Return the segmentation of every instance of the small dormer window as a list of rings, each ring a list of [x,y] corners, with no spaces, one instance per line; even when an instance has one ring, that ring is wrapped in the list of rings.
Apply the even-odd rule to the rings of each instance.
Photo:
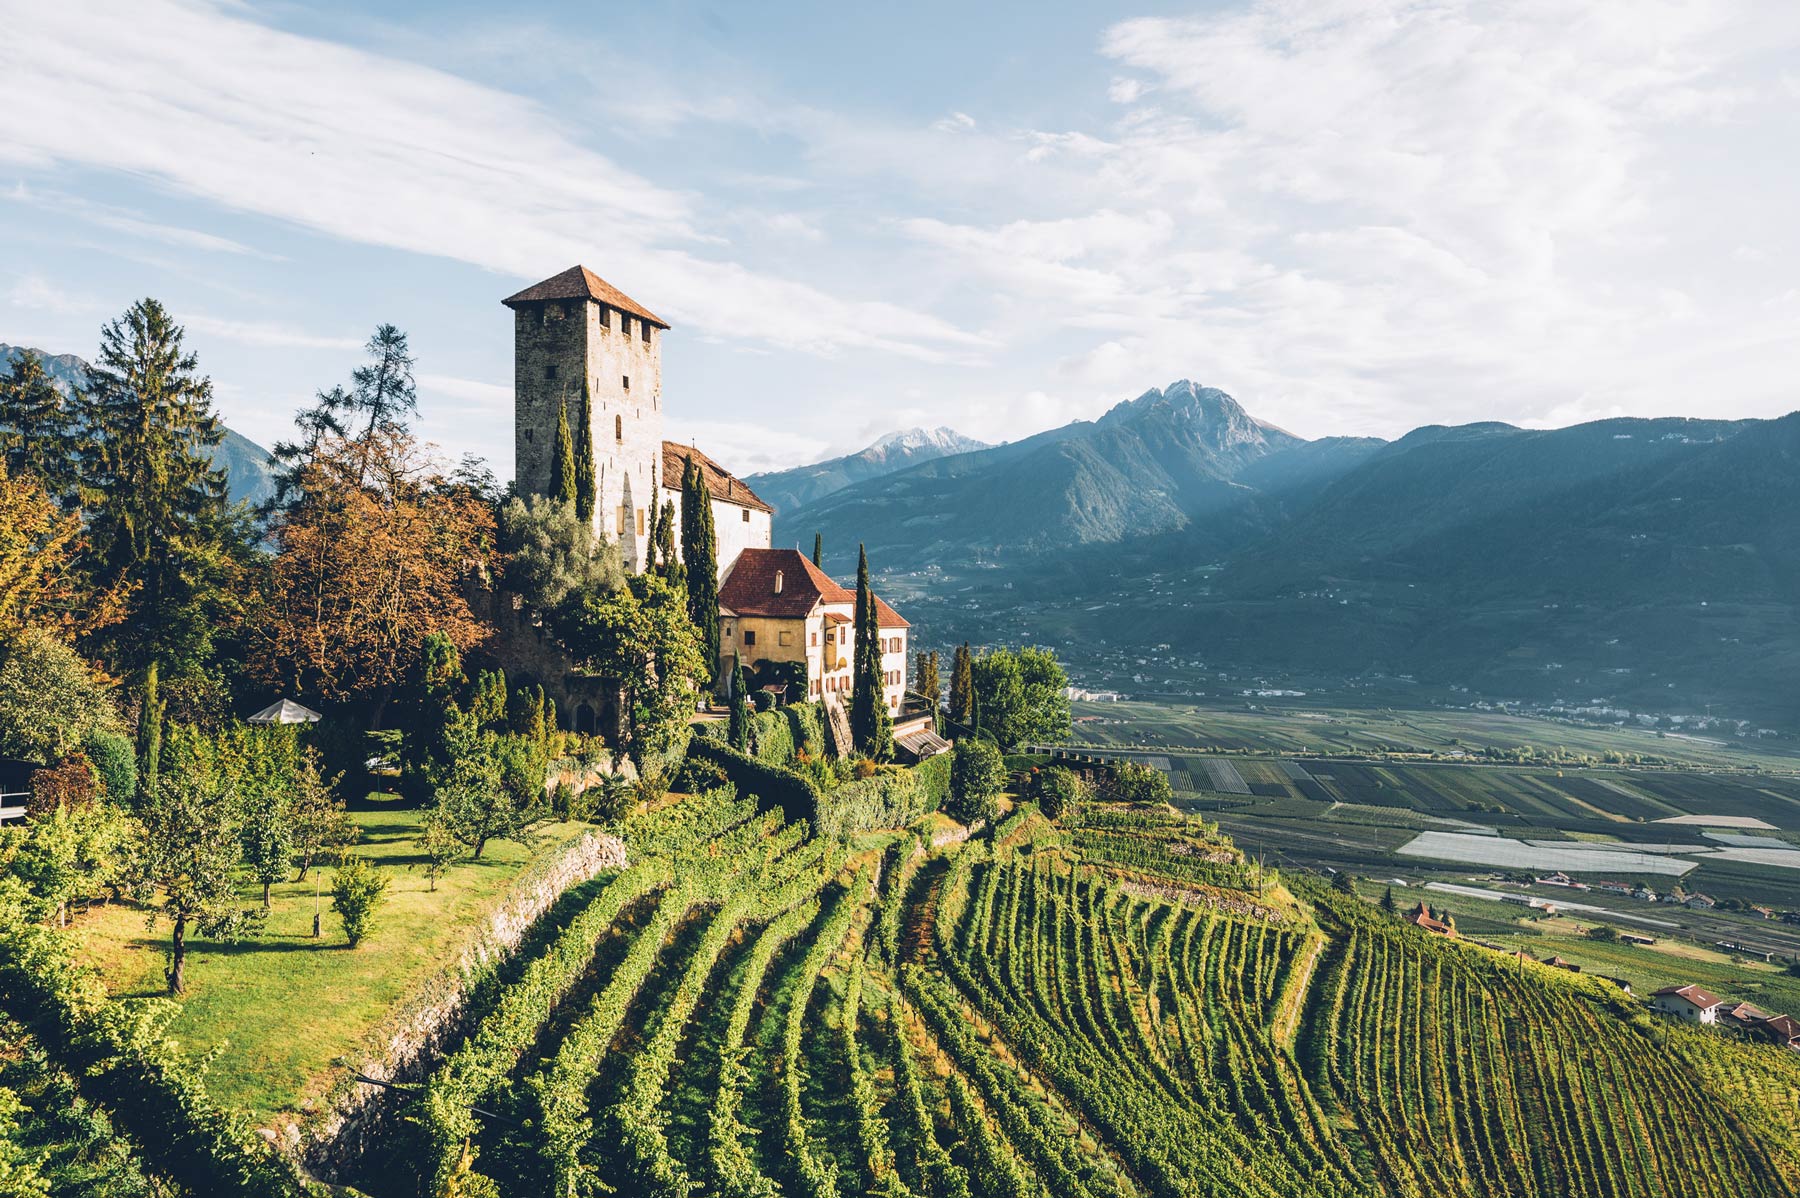
[[[784,576],[783,572],[779,570],[775,574],[773,590],[775,594],[781,594],[783,590]]]

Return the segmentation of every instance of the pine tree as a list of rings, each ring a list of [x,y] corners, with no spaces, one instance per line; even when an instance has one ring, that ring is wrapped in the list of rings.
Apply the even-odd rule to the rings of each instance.
[[[702,471],[691,456],[687,459],[681,494],[682,541],[681,546],[690,619],[700,634],[700,646],[707,665],[706,685],[710,687],[718,676],[719,629],[716,535],[713,519],[711,497]]]
[[[406,418],[417,412],[416,386],[412,371],[414,360],[410,354],[406,334],[390,323],[385,323],[378,326],[364,348],[373,360],[353,371],[349,410],[361,430],[351,429],[360,445],[358,483],[366,486],[379,435],[392,436],[407,432]]]
[[[974,717],[974,692],[972,658],[969,645],[965,643],[955,650],[950,697],[950,713],[953,720],[965,726],[972,726]]]
[[[751,709],[747,680],[740,661],[734,667],[731,684],[732,689],[728,735],[730,746],[741,752],[749,752],[749,737],[751,718]]]
[[[815,541],[812,554],[812,561],[814,565],[822,567],[822,532],[815,532]]]
[[[147,298],[104,327],[91,390],[83,396],[82,422],[91,435],[83,460],[91,501],[92,580],[97,590],[108,590],[126,580],[136,583],[124,622],[108,632],[109,664],[115,672],[134,672],[156,659],[171,667],[193,667],[210,658],[213,635],[230,603],[224,588],[240,532],[228,516],[224,471],[213,467],[210,454],[225,434],[212,409],[210,380],[198,374],[196,357],[183,348],[183,331],[157,301]]]
[[[45,493],[66,511],[79,506],[80,461],[78,454],[83,432],[75,404],[66,398],[35,351],[24,350],[12,363],[8,374],[0,378],[0,461],[10,475],[32,475]]]
[[[554,499],[572,504],[577,503],[576,467],[573,440],[568,420],[566,405],[558,402],[558,419],[553,446],[551,479],[548,493]]]
[[[575,453],[574,476],[574,499],[578,518],[585,523],[592,521],[596,500],[596,473],[593,444],[591,384],[584,377],[580,426]]]
[[[882,665],[879,613],[870,583],[866,550],[859,546],[856,600],[854,612],[853,679],[850,721],[853,738],[859,749],[875,761],[890,759],[893,751],[891,718],[887,710]]]

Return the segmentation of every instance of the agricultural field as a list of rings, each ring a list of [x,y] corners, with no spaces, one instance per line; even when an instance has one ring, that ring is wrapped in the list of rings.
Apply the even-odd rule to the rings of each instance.
[[[1135,1196],[1193,1194],[1284,1196],[1667,1194],[1742,1198],[1793,1193],[1800,1178],[1800,1057],[1656,1021],[1607,985],[1428,936],[1352,898],[1259,866],[1206,819],[1161,808],[1077,807],[1053,824],[1023,803],[991,830],[933,849],[916,831],[823,840],[725,789],[628,820],[629,865],[600,879],[501,975],[418,1087],[384,1092],[387,1112],[352,1181],[368,1193],[742,1195]]]
[[[1702,769],[1745,768],[1800,773],[1800,743],[1789,739],[1734,739],[1666,734],[1644,729],[1598,726],[1500,713],[1438,708],[1422,709],[1337,707],[1290,699],[1256,700],[1203,706],[1141,701],[1075,703],[1072,743],[1100,747],[1294,755],[1475,753],[1532,746],[1543,755],[1560,748],[1570,754],[1600,757],[1608,752],[1674,761]]]

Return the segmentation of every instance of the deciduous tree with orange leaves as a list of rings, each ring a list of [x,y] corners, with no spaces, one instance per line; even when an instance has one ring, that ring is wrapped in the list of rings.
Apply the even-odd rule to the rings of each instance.
[[[463,585],[484,567],[494,541],[493,510],[467,488],[450,481],[439,461],[401,426],[375,426],[353,437],[326,434],[294,472],[298,497],[274,529],[276,545],[269,596],[252,654],[252,669],[274,686],[334,701],[362,701],[370,704],[371,726],[379,727],[385,705],[418,657],[418,645],[429,634],[440,633],[464,651],[484,639],[490,629],[470,606]]]

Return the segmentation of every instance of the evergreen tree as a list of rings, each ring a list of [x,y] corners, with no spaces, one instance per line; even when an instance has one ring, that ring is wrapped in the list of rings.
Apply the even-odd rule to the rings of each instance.
[[[364,348],[373,360],[353,372],[349,411],[353,419],[347,422],[361,449],[358,462],[358,484],[365,485],[379,440],[407,434],[407,418],[417,412],[416,387],[412,371],[414,363],[405,334],[392,324],[385,323],[378,326]]]
[[[1397,913],[1397,905],[1391,885],[1384,890],[1380,905],[1380,909],[1387,913],[1392,914]]]
[[[933,730],[937,729],[941,698],[938,653],[934,650],[929,652],[920,651],[916,657],[915,689],[927,702],[932,719]]]
[[[569,424],[566,406],[558,402],[558,419],[553,447],[551,480],[548,493],[553,499],[574,505],[577,500],[576,467],[573,440]]]
[[[153,660],[145,670],[141,693],[137,734],[138,769],[141,789],[147,794],[154,789],[160,762],[165,704],[159,694],[159,668]]]
[[[90,434],[83,461],[92,499],[90,572],[96,590],[107,591],[127,581],[137,584],[127,603],[126,620],[106,634],[113,672],[134,672],[154,660],[185,669],[201,664],[211,655],[214,630],[227,621],[231,598],[225,590],[243,534],[227,513],[224,471],[214,468],[209,454],[225,435],[212,409],[210,380],[198,375],[196,357],[183,348],[183,332],[157,300],[145,299],[104,328],[92,386],[82,403],[82,422]]]
[[[684,566],[689,617],[700,636],[700,647],[706,663],[707,675],[703,686],[711,687],[718,675],[719,626],[716,537],[710,493],[702,470],[690,455],[683,476],[681,511],[682,528],[681,551]]]
[[[46,494],[65,510],[79,507],[80,460],[77,453],[84,433],[74,402],[67,400],[35,351],[25,350],[13,361],[8,374],[0,378],[0,462],[11,475],[31,474]]]
[[[950,695],[950,716],[957,723],[967,726],[973,726],[975,695],[974,689],[972,657],[969,645],[965,643],[955,650]]]
[[[584,377],[580,426],[575,451],[574,476],[574,498],[578,518],[584,522],[591,522],[594,513],[596,500],[596,472],[593,443],[591,384]]]
[[[685,590],[685,569],[677,554],[674,502],[666,499],[662,506],[652,549],[660,574],[673,585]]]
[[[822,532],[815,532],[815,541],[812,554],[812,561],[814,565],[822,567]]]
[[[751,719],[751,709],[748,683],[740,661],[734,667],[731,683],[731,699],[728,737],[730,745],[741,752],[749,752],[749,734]]]
[[[849,716],[853,738],[859,750],[878,761],[891,758],[893,751],[891,719],[887,710],[882,665],[879,615],[869,578],[866,550],[859,546],[859,558],[854,623],[852,698]]]
[[[318,456],[322,443],[328,438],[342,438],[348,435],[343,416],[354,408],[354,399],[342,385],[317,392],[313,406],[299,410],[295,415],[295,424],[300,431],[299,439],[276,441],[270,453],[275,491],[264,508],[265,514],[293,510],[302,499],[301,479],[306,469]]]

